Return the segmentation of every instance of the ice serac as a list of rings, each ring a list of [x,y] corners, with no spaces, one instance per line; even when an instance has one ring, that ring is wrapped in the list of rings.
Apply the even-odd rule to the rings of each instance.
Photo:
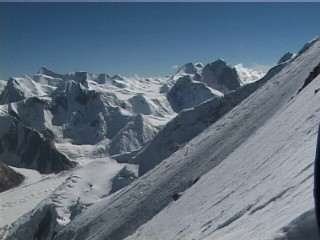
[[[298,90],[310,73],[320,61],[320,41],[316,41],[313,45],[294,59],[251,95],[183,147],[146,174],[123,189],[91,206],[57,234],[56,239],[125,239],[191,239],[258,239],[262,236],[267,239],[278,239],[291,231],[284,231],[285,227],[291,224],[296,229],[303,228],[302,221],[295,221],[313,208],[312,187],[313,189],[312,170],[314,155],[314,148],[320,112],[319,105],[320,95],[314,91],[320,88],[320,78],[318,77],[308,85],[297,95]]]
[[[218,96],[224,95],[220,92],[209,88],[204,84],[200,82],[193,81],[189,75],[179,78],[171,89],[167,92],[167,97],[172,107],[175,112],[179,112],[184,109],[193,107],[199,105],[205,101]]]
[[[203,68],[202,72],[202,76],[199,80],[205,83],[210,87],[219,91],[223,93],[227,93],[240,87],[241,83],[236,70],[234,67],[227,65],[225,61],[221,59],[220,59],[208,64]]]

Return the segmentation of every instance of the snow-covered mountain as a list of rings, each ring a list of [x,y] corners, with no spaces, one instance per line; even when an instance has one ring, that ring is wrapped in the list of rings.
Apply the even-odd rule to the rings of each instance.
[[[187,75],[179,78],[167,93],[168,100],[171,104],[172,108],[175,112],[179,112],[185,109],[193,107],[200,104],[205,101],[223,95],[222,93],[216,90],[210,88],[204,84],[200,82],[195,81],[189,76],[191,75]]]
[[[200,63],[196,64],[189,63],[179,69],[174,76],[162,78],[143,78],[139,77],[127,78],[116,75],[111,77],[106,74],[97,75],[85,72],[77,72],[65,74],[59,74],[42,67],[36,75],[32,77],[25,76],[18,78],[10,78],[0,95],[0,101],[2,112],[19,124],[40,134],[42,138],[52,142],[52,147],[57,149],[68,158],[76,161],[80,158],[86,158],[89,151],[91,157],[96,157],[116,155],[139,150],[150,141],[161,128],[181,110],[194,107],[210,99],[224,95],[213,87],[221,89],[229,88],[230,78],[222,79],[231,74],[235,81],[239,81],[234,68],[228,65],[222,60],[218,60],[203,67]],[[53,170],[45,170],[37,165],[27,164],[18,164],[19,160],[15,160],[14,166],[20,166],[33,168],[46,172]],[[3,152],[10,154],[17,149],[9,149],[9,144],[3,144]],[[79,146],[87,145],[86,153],[79,153]],[[208,67],[213,74],[205,74]],[[7,138],[8,134],[3,133],[2,137]],[[62,166],[57,168],[62,170],[67,168]],[[2,142],[8,142],[5,138]]]
[[[23,175],[16,172],[3,162],[0,162],[0,192],[2,192],[14,187],[15,187],[22,183],[24,179],[24,177]]]
[[[262,78],[265,74],[264,72],[259,70],[255,70],[248,68],[244,67],[243,64],[238,64],[234,66],[240,79],[242,83],[242,84],[256,81]],[[282,61],[279,61],[278,64],[282,63]]]
[[[115,169],[123,169],[106,176],[105,182],[109,181],[111,188],[110,193],[114,192],[128,184],[138,177],[138,165],[124,164],[117,159],[134,155],[141,150],[170,119],[174,118],[181,109],[192,108],[205,101],[223,94],[201,82],[194,80],[194,74],[185,68],[171,77],[145,78],[136,76],[131,78],[122,77],[118,75],[111,77],[105,73],[97,75],[85,72],[77,72],[65,74],[59,74],[42,67],[34,77],[25,76],[18,78],[12,78],[5,82],[1,82],[3,90],[0,94],[2,105],[0,105],[2,126],[0,138],[1,145],[0,154],[4,162],[16,167],[35,169],[42,173],[59,172],[78,166],[85,165],[92,161],[111,161],[108,156],[115,155],[119,166]],[[4,198],[19,202],[21,206],[18,212],[13,212],[17,217],[34,207],[38,201],[22,194],[17,197],[14,192],[22,190],[17,190],[2,194]],[[44,197],[51,193],[46,190],[46,182],[33,177],[22,186],[24,193],[35,192],[34,196],[38,195]],[[64,180],[63,173],[50,178],[50,183],[57,184]],[[1,211],[5,211],[7,215],[12,214],[10,209],[11,203],[2,205]],[[74,193],[74,197],[80,197],[84,192]],[[199,71],[203,68],[201,64],[194,65]],[[70,209],[74,207],[75,202],[69,201]],[[63,215],[68,219],[71,213]],[[102,196],[109,195],[107,190]],[[34,173],[26,172],[28,176]],[[103,197],[99,195],[96,199]]]
[[[55,239],[122,239],[126,237],[130,239],[259,239],[287,239],[292,236],[297,238],[298,234],[305,234],[309,230],[309,239],[316,239],[313,211],[313,175],[312,170],[318,121],[320,116],[319,101],[320,77],[315,78],[297,95],[298,90],[304,83],[310,72],[319,64],[320,42],[319,37],[307,50],[298,55],[280,71],[239,105],[230,111],[182,148],[148,172],[125,188],[93,204],[56,235]]]
[[[2,123],[0,131],[1,149],[7,162],[13,161],[18,166],[24,166],[28,151],[38,152],[29,167],[48,172],[54,161],[46,162],[46,166],[38,169],[42,159],[50,159],[58,153],[65,157],[67,163],[78,163],[78,168],[42,179],[38,177],[17,189],[0,194],[7,201],[1,206],[1,212],[19,215],[27,213],[12,224],[13,218],[7,220],[10,224],[0,229],[0,237],[7,239],[217,239],[289,239],[309,231],[310,236],[303,239],[315,239],[315,230],[312,197],[312,169],[315,141],[320,110],[318,106],[320,83],[319,72],[320,37],[304,46],[297,55],[287,54],[263,77],[245,84],[236,67],[231,67],[220,59],[205,66],[189,63],[179,69],[174,76],[163,78],[127,78],[117,75],[110,77],[106,74],[97,75],[84,72],[65,74],[55,73],[43,67],[33,78],[27,77],[18,85],[13,78],[11,86],[6,86],[0,97],[5,102],[0,106]],[[30,212],[11,208],[9,203],[18,200],[17,193],[37,190],[42,199],[33,204],[24,196],[20,201]],[[45,152],[50,154],[46,157],[38,157],[47,142],[49,147]],[[33,136],[35,145],[21,143]],[[52,192],[42,190],[57,185],[64,182]],[[250,78],[256,73],[248,71]],[[25,89],[31,81],[30,89]],[[15,97],[10,97],[10,90]]]
[[[42,173],[58,172],[64,170],[69,169],[76,166],[76,163],[71,161],[68,157],[58,151],[55,147],[51,139],[47,138],[34,129],[29,128],[24,125],[14,117],[8,115],[0,108],[1,115],[0,120],[0,157],[2,161],[12,166],[19,167],[30,168],[35,169]]]

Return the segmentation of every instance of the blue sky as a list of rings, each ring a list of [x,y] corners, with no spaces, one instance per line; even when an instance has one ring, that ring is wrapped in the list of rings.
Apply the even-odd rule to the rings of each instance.
[[[274,65],[283,54],[288,51],[296,52],[307,42],[320,33],[319,27],[320,19],[320,3],[173,3],[72,3],[0,3],[0,79],[7,79],[11,76],[32,75],[36,73],[40,66],[45,66],[54,71],[62,73],[77,71],[88,71],[94,73],[120,74],[126,76],[137,74],[141,76],[148,76],[169,75],[175,72],[174,66],[180,66],[188,62],[196,62],[209,63],[220,57],[232,65],[242,63],[248,67],[262,68]]]

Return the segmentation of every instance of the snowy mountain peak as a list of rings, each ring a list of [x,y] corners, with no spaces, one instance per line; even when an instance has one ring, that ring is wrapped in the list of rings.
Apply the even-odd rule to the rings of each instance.
[[[222,96],[223,94],[216,90],[211,89],[201,82],[195,81],[188,75],[186,75],[179,78],[171,89],[168,91],[167,96],[170,103],[174,111],[179,112],[184,109],[194,107],[203,102],[207,100],[218,96]]]
[[[176,74],[194,74],[198,72],[198,68],[200,68],[195,65],[196,64],[190,63],[188,63],[186,64],[180,68],[178,70]]]
[[[194,65],[199,68],[203,68],[203,64],[199,62]]]
[[[79,167],[47,178],[33,184],[29,183],[2,195],[6,197],[0,209],[4,216],[15,215],[14,219],[6,220],[8,225],[0,229],[0,238],[9,239],[133,239],[240,239],[286,239],[288,232],[314,221],[313,212],[313,152],[320,113],[319,109],[320,89],[319,65],[320,41],[308,45],[296,58],[288,54],[262,78],[254,82],[250,81],[256,73],[239,64],[234,67],[219,59],[205,66],[189,63],[185,65],[173,77],[155,78],[110,76],[79,72],[50,76],[45,74],[55,75],[45,68],[33,78],[12,79],[0,97],[11,95],[10,88],[23,94],[23,99],[15,103],[6,97],[7,104],[0,105],[0,158],[11,165],[33,168],[43,173],[54,172],[73,168],[76,161]],[[30,189],[38,189],[41,184],[45,185],[47,193],[40,200],[27,210],[18,212],[19,205],[26,206],[23,201],[17,201],[17,195],[32,196]],[[14,214],[7,214],[8,204],[14,203]],[[59,178],[59,188],[48,183]],[[308,222],[300,225],[306,215]],[[14,223],[18,216],[23,216]],[[47,191],[50,184],[52,190]]]
[[[242,63],[241,63],[234,66],[240,79],[243,84],[250,82],[253,82],[258,80],[262,78],[265,74],[263,71],[259,71],[244,67]]]
[[[48,76],[54,78],[62,78],[63,76],[63,75],[56,73],[48,69],[47,67],[44,66],[40,67],[40,68],[37,74],[42,75]]]
[[[213,88],[223,93],[227,93],[240,87],[241,86],[241,82],[235,68],[227,64],[224,60],[220,59],[208,64],[203,68],[202,73],[203,80],[202,81],[206,83],[208,86]]]

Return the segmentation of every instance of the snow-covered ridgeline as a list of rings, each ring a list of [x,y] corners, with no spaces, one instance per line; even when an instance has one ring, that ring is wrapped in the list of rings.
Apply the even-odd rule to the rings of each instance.
[[[27,129],[39,136],[42,142],[49,141],[54,153],[56,148],[69,158],[82,165],[94,160],[103,160],[106,155],[117,154],[138,149],[151,139],[158,129],[175,115],[170,105],[178,103],[173,99],[170,104],[167,98],[167,92],[173,89],[185,102],[182,108],[192,107],[221,93],[199,82],[192,80],[181,89],[175,83],[180,77],[185,78],[181,75],[174,81],[170,78],[143,78],[139,77],[127,78],[119,76],[110,77],[105,74],[96,75],[83,72],[78,72],[64,75],[55,73],[43,67],[33,78],[26,76],[19,78],[12,78],[7,82],[2,82],[1,86],[5,91],[0,98],[5,105],[1,105],[2,120],[10,119],[23,129]],[[2,139],[4,148],[2,154],[5,160],[10,162],[17,166],[31,167],[43,172],[57,171],[65,169],[62,165],[51,169],[47,167],[48,163],[44,162],[39,165],[42,160],[35,158],[31,161],[19,164],[23,159],[29,148],[35,145],[25,145],[19,153],[11,149],[16,142],[6,137]],[[24,207],[26,213],[42,198],[50,194],[44,189],[46,185],[40,181],[33,183],[27,187],[25,193],[32,192],[39,192],[39,200],[31,204],[32,198],[23,195],[15,197],[13,193],[2,195],[6,199],[10,199],[3,207],[8,214],[13,211],[10,207],[14,202],[21,201],[19,211],[15,213],[16,217],[20,216]],[[111,192],[115,191],[129,183],[137,177],[135,172],[125,168],[117,178],[112,177],[113,185]],[[197,86],[201,86],[202,90],[211,94],[201,95],[191,102],[188,98],[190,91],[199,94]],[[30,139],[26,134],[19,134],[17,139]],[[61,182],[60,178],[52,178],[52,182]],[[75,203],[69,200],[68,207],[73,207]],[[74,193],[74,197],[81,196],[81,192]],[[9,216],[8,224],[15,219]],[[203,68],[199,63],[196,68]],[[70,211],[65,218],[67,222]],[[54,187],[50,186],[51,192]]]
[[[108,218],[107,214],[105,212],[105,207],[99,204],[106,204],[105,200],[107,202],[111,201],[113,207],[115,205],[114,200],[115,202],[114,196],[106,199],[98,201],[98,203],[93,203],[102,197],[105,197],[108,193],[113,192],[133,181],[137,176],[137,172],[135,166],[133,169],[130,165],[126,165],[114,163],[115,169],[111,174],[101,178],[108,187],[105,188],[106,185],[102,185],[95,180],[90,179],[86,173],[87,172],[93,172],[101,170],[99,167],[95,168],[90,168],[94,165],[89,165],[78,172],[80,177],[72,177],[67,180],[55,193],[54,197],[50,199],[43,202],[30,214],[25,215],[25,216],[15,223],[13,227],[8,227],[7,237],[12,236],[12,232],[27,226],[35,229],[35,232],[30,232],[26,234],[40,237],[39,236],[51,238],[51,236],[55,234],[55,231],[59,231],[62,226],[71,219],[76,218],[72,221],[77,221],[77,214],[81,213],[83,209],[86,209],[86,206],[92,204],[97,207],[90,207],[82,213],[84,214],[89,213],[93,209],[98,209],[97,205],[101,207],[97,213],[102,214],[101,216],[103,219]],[[151,173],[146,173],[147,177],[143,176],[137,183],[133,185],[136,190],[140,191],[140,195],[137,195],[137,200],[132,200],[134,201],[126,203],[121,200],[119,207],[123,208],[126,213],[124,215],[128,217],[127,219],[120,216],[118,220],[111,224],[112,227],[109,232],[100,232],[100,223],[97,224],[97,226],[92,227],[91,232],[85,233],[88,234],[81,237],[92,237],[92,232],[98,231],[99,233],[95,235],[99,238],[104,238],[110,235],[114,238],[120,238],[126,235],[134,230],[151,217],[155,214],[163,209],[169,203],[174,199],[175,200],[181,195],[180,191],[183,191],[199,180],[199,176],[211,169],[213,165],[218,163],[211,163],[210,158],[212,158],[211,154],[205,153],[207,159],[200,157],[198,162],[198,156],[197,158],[198,164],[194,163],[188,156],[189,152],[200,152],[194,148],[199,147],[188,143],[185,148],[187,148],[187,151],[183,150],[177,152],[170,158],[166,160],[152,171],[158,173],[158,177],[150,177]],[[159,106],[159,102],[164,97],[163,95],[155,101],[154,100],[150,101],[149,98],[145,98],[146,94],[141,94],[133,97],[130,104],[126,104],[125,100],[131,99],[128,96],[128,92],[131,92],[127,82],[124,80],[127,80],[118,76],[113,78],[113,83],[110,88],[116,87],[118,89],[112,89],[116,92],[117,90],[125,98],[121,99],[123,102],[116,100],[117,101],[112,100],[112,103],[117,102],[122,104],[124,103],[125,109],[121,106],[119,107],[128,112],[124,115],[130,115],[131,110],[129,109],[133,108],[136,115],[139,111],[141,113],[137,115],[142,119],[148,114],[153,124],[162,122],[163,123],[168,120],[163,120],[163,113],[169,115],[167,111],[163,107],[164,105],[161,106],[161,111],[164,110],[162,113],[157,112],[154,106]],[[274,101],[269,105],[270,114],[266,111],[263,113],[259,113],[263,120],[259,119],[256,119],[259,124],[254,127],[255,130],[264,125],[263,121],[271,117],[284,103],[284,99],[289,95],[283,92],[281,96],[279,96],[279,91],[277,96],[281,99],[279,106],[276,106]],[[281,84],[274,79],[279,77],[281,81],[281,79],[287,81],[287,78],[280,74],[284,71],[292,75],[295,75],[292,69],[284,68],[285,66],[287,64],[281,63],[275,68],[269,72],[269,76],[265,78],[265,82],[272,78],[272,75],[279,75],[272,80],[275,85]],[[248,136],[246,132],[246,134],[240,131],[240,135],[243,134],[235,140],[235,146],[231,146],[233,140],[225,145],[221,137],[217,144],[223,147],[227,147],[227,152],[234,151],[231,149],[236,149],[238,145],[242,143],[239,139],[245,140]],[[98,89],[105,88],[98,81],[91,76],[91,80],[81,81],[81,85],[84,87],[81,91],[87,92],[87,89],[92,92],[92,90],[96,91],[96,89],[90,88],[91,85]],[[153,206],[149,214],[143,215],[138,209],[147,209],[151,206],[145,205],[144,199],[152,200],[152,199],[156,200],[155,196],[161,198],[155,202],[160,201],[159,206]],[[228,123],[216,126],[226,132],[231,129],[230,134],[234,129],[232,128],[237,128],[240,123],[236,122],[242,117],[235,116],[235,126],[230,128],[223,126]],[[166,83],[161,85],[159,92],[165,93],[171,89],[174,86],[175,82],[168,84]],[[154,178],[155,182],[155,185],[163,189],[156,189],[150,190],[144,189],[144,185],[150,186],[154,184],[149,180]],[[88,225],[80,220],[81,226],[86,225],[86,229],[89,230],[97,217],[89,215],[88,219],[93,219],[93,223],[88,223]],[[171,173],[162,174],[164,175],[164,180],[159,180],[159,177],[164,170],[158,170],[165,165]],[[208,121],[204,121],[204,125],[199,128],[202,130],[196,131],[196,135],[201,132],[204,128],[214,121],[210,121],[213,119],[208,119]],[[224,156],[226,156],[219,147],[214,145],[213,148],[218,149],[218,154],[222,161]],[[182,137],[183,141],[179,148],[192,138],[194,136],[186,136]],[[119,197],[119,195],[124,194],[125,199],[130,199],[126,194],[132,194],[129,189],[129,193],[126,192],[116,193],[115,198]],[[175,166],[171,166],[172,163],[168,164],[168,161],[173,161],[177,163],[178,169],[170,169],[175,168]],[[171,179],[176,179],[178,182],[175,183],[168,183],[169,176],[173,178]],[[43,231],[38,231],[40,226],[44,226],[45,225],[47,226],[47,230]],[[105,99],[108,99],[108,104],[110,104],[110,99],[114,99],[116,99],[112,97],[110,98],[110,94],[107,94]],[[208,134],[203,134],[209,139],[215,141],[216,139]],[[103,186],[104,190],[100,191],[92,190],[93,189],[99,188],[99,186]],[[83,200],[84,199],[87,199],[88,194],[92,194],[92,197],[90,201]],[[178,172],[182,169],[184,170],[182,171],[188,175],[183,177],[183,176]],[[253,104],[262,105],[262,101],[262,100],[257,102],[252,101]],[[181,163],[181,159],[187,157],[187,163]],[[133,223],[135,217],[137,220],[137,213],[140,217],[137,223]],[[249,117],[247,116],[241,120],[251,119],[256,117]],[[237,217],[230,219],[237,220],[239,216],[243,216],[240,214],[236,214]],[[71,237],[74,233],[69,231],[67,237]],[[230,221],[228,221],[220,226],[225,226],[229,224]],[[191,84],[192,82],[201,80],[200,78],[191,80]],[[113,210],[107,209],[106,212],[110,213],[114,212]],[[90,151],[89,145],[86,145],[86,151]],[[169,186],[168,191],[164,189],[163,186]],[[203,152],[208,151],[205,147],[202,147]],[[107,166],[109,161],[105,161],[101,166],[105,164]],[[191,170],[189,165],[194,166],[194,171]],[[133,213],[133,218],[130,216],[128,216],[129,212]],[[206,163],[204,167],[198,165],[202,163]],[[151,196],[151,192],[156,193],[154,197]],[[52,203],[54,198],[58,205]],[[237,104],[231,101],[231,105],[234,104],[231,108]],[[263,99],[265,102],[267,98],[265,94]],[[127,138],[130,140],[127,142],[134,142],[131,138]],[[59,196],[62,197],[63,201],[58,200]],[[71,228],[77,224],[71,223]],[[302,63],[307,59],[301,58]],[[30,216],[34,216],[30,223]],[[196,66],[200,69],[204,67],[201,66]],[[197,109],[201,109],[201,106],[194,108]],[[137,202],[138,206],[136,209],[135,202]],[[304,77],[302,73],[300,73],[300,77]],[[226,116],[230,116],[234,110]],[[257,124],[251,121],[251,125]],[[143,183],[143,179],[145,179],[148,181]],[[66,189],[70,188],[70,194]],[[145,230],[141,230],[143,233],[141,234],[149,234],[143,232]],[[268,84],[271,89],[273,85]],[[143,82],[145,83],[150,82],[150,80]],[[210,152],[214,155],[217,154],[214,152]],[[163,86],[169,86],[168,88],[164,88]],[[147,106],[143,106],[145,101]],[[188,110],[185,112],[190,112],[193,110]],[[182,157],[181,152],[185,152]],[[129,229],[123,226],[128,226],[129,224]],[[289,92],[293,93],[292,88]],[[149,104],[151,103],[155,103],[157,105]],[[107,81],[100,80],[104,83]],[[308,48],[304,51],[308,52]],[[283,71],[279,73],[283,67]],[[304,71],[308,71],[307,67]],[[105,76],[105,80],[106,78],[110,79],[110,78]],[[82,102],[83,98],[79,98]],[[168,106],[167,102],[164,106]],[[267,114],[266,118],[263,114]],[[126,132],[123,136],[127,136]],[[141,200],[138,196],[142,196]],[[180,232],[184,232],[180,228]],[[62,238],[66,237],[62,234]],[[242,92],[240,91],[236,91],[237,93]],[[244,98],[244,95],[239,94]],[[22,234],[25,233],[22,229]],[[76,202],[77,196],[78,196],[78,200]],[[106,222],[111,221],[107,219]],[[148,96],[151,95],[147,92]],[[312,47],[312,43],[309,47]],[[285,63],[289,63],[286,60]],[[301,67],[300,65],[295,67]],[[103,94],[99,95],[103,97]],[[225,112],[227,112],[231,109],[229,109]],[[244,112],[247,112],[246,108]],[[196,110],[194,112],[198,114]],[[77,137],[73,138],[77,140]],[[204,141],[203,137],[201,141]],[[312,59],[312,54],[310,55]],[[86,76],[88,79],[88,74]],[[298,85],[296,83],[295,87]],[[248,130],[249,128],[253,126],[249,126]],[[160,162],[159,160],[156,164]],[[82,199],[81,201],[78,201],[80,199]],[[100,217],[99,221],[102,219]],[[87,99],[86,96],[84,99]],[[181,180],[180,184],[178,183]],[[310,66],[311,68],[312,62]],[[53,76],[51,80],[54,78]],[[154,81],[158,81],[157,79]],[[217,138],[219,139],[219,135]],[[106,144],[105,142],[102,144]],[[134,194],[131,196],[135,196]],[[111,217],[114,215],[110,215]],[[246,102],[247,100],[243,101]],[[59,145],[62,146],[63,144]],[[297,62],[294,63],[297,64]],[[60,76],[54,76],[59,77]],[[138,78],[135,79],[138,80]],[[207,109],[203,107],[202,108]],[[136,129],[136,127],[133,128]],[[115,179],[115,181],[112,180]],[[147,195],[144,194],[147,193]],[[125,207],[128,206],[128,208]]]
[[[281,63],[272,68],[263,78],[255,82],[248,83],[241,87],[223,96],[215,97],[198,106],[181,111],[177,116],[167,123],[165,127],[160,130],[150,142],[139,151],[137,153],[125,156],[125,155],[114,156],[114,158],[120,162],[131,162],[139,165],[139,174],[140,176],[149,170],[176,151],[181,148],[193,138],[203,131],[211,124],[216,121],[246,98],[257,89],[268,81],[284,67],[290,62]]]
[[[121,239],[141,227],[133,238],[147,238],[151,236],[157,239],[187,239],[212,237],[216,236],[220,239],[232,239],[236,236],[244,239],[264,237],[269,240],[280,234],[281,229],[312,207],[312,177],[313,148],[320,111],[318,107],[319,95],[315,94],[315,90],[320,88],[319,76],[297,95],[298,90],[314,67],[319,63],[320,41],[317,41],[278,73],[267,83],[240,104],[177,152],[127,187],[111,196],[98,202],[77,217],[64,229],[58,234],[57,239],[77,237],[81,239]],[[185,190],[193,186],[174,203],[173,196]],[[197,179],[211,169],[204,178]]]

